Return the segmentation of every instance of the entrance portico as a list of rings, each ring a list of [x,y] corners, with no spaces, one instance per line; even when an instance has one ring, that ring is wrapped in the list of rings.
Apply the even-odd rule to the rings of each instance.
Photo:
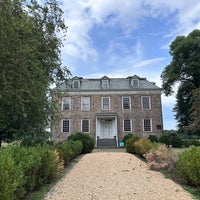
[[[99,113],[101,114],[96,114],[96,147],[97,145],[97,140],[102,140],[109,142],[107,141],[111,140],[109,141],[114,140],[116,145],[118,146],[118,142],[117,127],[117,114],[115,113]]]

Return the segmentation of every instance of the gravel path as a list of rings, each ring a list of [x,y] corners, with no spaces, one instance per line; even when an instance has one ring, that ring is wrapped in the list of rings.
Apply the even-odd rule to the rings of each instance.
[[[184,190],[178,185],[169,179],[165,178],[161,173],[149,170],[146,163],[143,162],[133,155],[123,152],[93,152],[95,153],[87,154],[82,157],[80,161],[69,171],[61,181],[57,183],[51,191],[46,196],[45,200],[147,200],[190,200],[192,199],[191,195]]]

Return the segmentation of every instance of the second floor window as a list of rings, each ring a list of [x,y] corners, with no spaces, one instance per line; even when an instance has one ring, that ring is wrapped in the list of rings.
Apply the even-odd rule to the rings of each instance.
[[[90,109],[90,97],[82,97],[81,100],[81,110],[89,111]]]
[[[110,110],[110,97],[102,97],[102,110]]]
[[[152,132],[152,120],[150,119],[143,119],[143,131],[146,132]]]
[[[149,96],[143,96],[142,99],[142,108],[143,110],[147,110],[151,109],[150,98]]]
[[[130,109],[130,97],[123,97],[122,99],[122,103],[123,109],[128,110]]]
[[[62,110],[71,110],[71,97],[63,97],[62,100]]]

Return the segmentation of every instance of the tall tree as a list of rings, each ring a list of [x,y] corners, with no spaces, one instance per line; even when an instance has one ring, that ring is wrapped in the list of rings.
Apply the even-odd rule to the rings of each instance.
[[[172,60],[170,64],[166,66],[164,70],[161,75],[162,81],[163,90],[167,96],[173,94],[173,87],[175,83],[179,83],[178,91],[176,97],[177,100],[175,108],[176,115],[175,115],[178,122],[178,125],[180,129],[190,126],[194,119],[191,115],[192,115],[192,106],[194,106],[195,101],[192,101],[193,90],[200,87],[200,78],[199,80],[200,74],[200,30],[194,30],[187,36],[179,36],[174,40],[170,46],[170,55],[172,56]]]
[[[52,106],[48,99],[49,86],[54,83],[58,84],[67,79],[70,73],[68,69],[62,66],[60,53],[60,49],[62,45],[62,38],[66,33],[67,28],[62,18],[62,10],[60,9],[56,0],[48,0],[41,4],[34,0],[29,1],[23,0],[1,0],[0,5],[0,85],[0,140],[8,140],[13,138],[13,136],[22,136],[25,134],[32,134],[44,132],[45,128],[49,122],[50,116],[52,112]],[[61,33],[63,33],[62,36],[58,37]]]

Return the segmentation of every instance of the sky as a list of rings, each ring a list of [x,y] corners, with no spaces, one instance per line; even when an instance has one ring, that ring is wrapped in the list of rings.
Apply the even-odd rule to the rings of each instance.
[[[162,81],[160,76],[165,67],[170,63],[172,58],[169,53],[169,47],[172,41],[178,36],[182,35],[186,36],[195,29],[200,29],[200,0],[106,0],[60,0],[59,3],[64,13],[63,16],[68,29],[66,40],[63,42],[62,55],[62,63],[69,68],[73,76],[80,76],[84,78],[100,78],[105,75],[111,78],[123,78],[134,75],[147,78],[150,82],[155,82],[157,86],[162,87]],[[176,121],[174,115],[173,108],[176,102],[175,94],[169,97],[162,94],[163,121],[165,130],[176,129]]]

